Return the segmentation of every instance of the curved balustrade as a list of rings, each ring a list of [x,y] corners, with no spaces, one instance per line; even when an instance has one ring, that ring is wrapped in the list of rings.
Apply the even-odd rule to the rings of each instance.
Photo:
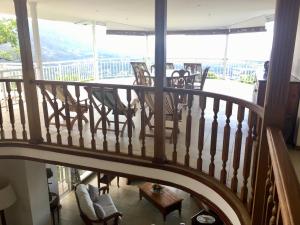
[[[138,160],[154,168],[167,170],[171,168],[172,171],[182,175],[197,178],[224,197],[227,202],[231,202],[238,214],[242,224],[248,224],[252,209],[258,154],[259,139],[261,130],[263,108],[250,102],[227,96],[203,91],[172,88],[165,88],[166,104],[166,130],[165,153],[167,161],[162,166],[152,163],[154,156],[154,134],[155,126],[159,126],[162,121],[153,121],[153,112],[155,88],[135,85],[121,85],[90,83],[47,81],[35,81],[31,84],[36,86],[39,94],[39,112],[41,121],[31,121],[31,123],[41,123],[43,142],[39,144],[31,144],[26,110],[28,106],[24,100],[23,80],[0,80],[1,93],[0,116],[0,138],[3,146],[22,146],[65,154],[110,160],[131,164]],[[268,179],[276,182],[277,192],[272,194],[272,207],[267,205],[266,221],[278,215],[272,212],[279,207],[276,198],[283,202],[282,188],[288,184],[280,181],[280,171],[271,168]],[[274,132],[269,131],[271,160],[273,168],[284,162],[274,158],[276,138]],[[281,215],[285,224],[298,224],[288,222],[281,205]]]

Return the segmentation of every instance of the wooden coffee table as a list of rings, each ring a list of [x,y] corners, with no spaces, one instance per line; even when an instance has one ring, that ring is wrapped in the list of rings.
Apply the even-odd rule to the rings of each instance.
[[[147,182],[143,184],[138,186],[139,188],[139,192],[140,200],[144,197],[149,201],[157,208],[159,209],[163,216],[165,222],[166,218],[166,215],[173,211],[178,209],[179,213],[180,216],[181,214],[182,201],[183,199],[182,198],[178,198],[170,189],[164,186],[162,190],[159,193],[153,192],[152,187],[152,183]]]

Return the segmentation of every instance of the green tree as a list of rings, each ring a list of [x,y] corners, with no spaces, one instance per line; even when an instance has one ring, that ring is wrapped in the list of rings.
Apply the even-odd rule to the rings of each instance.
[[[0,59],[13,60],[19,59],[19,51],[18,38],[16,25],[16,21],[11,19],[4,19],[0,20]],[[3,44],[8,44],[8,48],[1,49],[1,45],[5,45]]]

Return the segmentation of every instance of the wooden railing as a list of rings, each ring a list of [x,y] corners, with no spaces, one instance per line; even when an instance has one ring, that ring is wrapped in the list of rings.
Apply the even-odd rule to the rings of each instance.
[[[166,133],[165,150],[166,164],[192,171],[210,178],[222,188],[232,193],[242,202],[250,217],[252,213],[253,200],[255,193],[255,183],[260,171],[256,171],[259,152],[259,145],[262,122],[263,108],[257,105],[240,99],[218,94],[201,91],[175,88],[164,88],[164,92],[169,105],[165,105],[166,119]],[[154,87],[149,87],[133,85],[119,85],[92,83],[48,81],[34,81],[32,85],[36,85],[39,95],[39,114],[41,119],[43,143],[41,144],[58,150],[62,148],[76,149],[86,153],[101,153],[124,156],[131,158],[140,159],[150,162],[154,159],[154,129],[161,123],[152,119],[153,109],[150,102],[154,100]],[[299,219],[295,211],[299,202],[291,193],[299,193],[299,187],[287,155],[285,146],[279,130],[269,128],[268,133],[269,148],[270,152],[268,177],[266,183],[266,196],[264,218],[265,224],[300,224]],[[0,136],[1,142],[10,143],[18,142],[29,143],[30,137],[26,107],[28,107],[24,99],[23,80],[0,80],[0,86],[6,86],[1,90],[0,119]],[[112,95],[106,95],[108,89]]]
[[[266,180],[265,187],[266,192],[264,206],[264,211],[262,214],[265,224],[276,224],[295,225],[300,224],[299,203],[300,205],[300,192],[299,183],[293,167],[288,154],[288,150],[285,144],[282,134],[280,130],[276,128],[267,128],[267,135],[269,148],[268,171],[268,176]]]

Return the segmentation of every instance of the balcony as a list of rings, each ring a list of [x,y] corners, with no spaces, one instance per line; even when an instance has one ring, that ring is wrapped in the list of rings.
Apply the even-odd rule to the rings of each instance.
[[[154,131],[161,123],[152,119],[148,123],[146,119],[149,115],[149,107],[145,98],[155,92],[155,87],[149,87],[134,85],[121,85],[79,82],[44,81],[42,80],[34,81],[30,84],[38,94],[38,108],[34,108],[25,101],[23,79],[1,79],[1,85],[5,87],[1,95],[7,96],[1,104],[0,125],[1,146],[16,146],[44,150],[44,155],[36,155],[32,149],[29,155],[19,152],[10,152],[17,157],[34,158],[66,164],[75,164],[65,156],[81,156],[82,160],[76,164],[93,170],[94,166],[88,164],[87,158],[107,161],[128,163],[133,165],[161,169],[197,180],[203,185],[201,192],[206,188],[211,188],[222,196],[225,201],[240,207],[239,212],[243,214],[244,223],[249,222],[252,211],[258,156],[259,136],[262,122],[263,108],[252,103],[237,98],[219,94],[196,90],[169,88],[164,88],[165,95],[171,95],[174,102],[174,112],[172,121],[166,121],[166,126],[173,129],[166,129],[165,150],[165,155],[159,159],[156,154],[158,150],[154,148]],[[98,89],[103,95],[107,87],[120,95],[114,94],[115,111],[108,113],[109,108],[97,100],[91,92]],[[270,129],[269,134],[270,151],[274,150],[278,144],[282,145],[281,134]],[[118,110],[117,100],[118,96],[122,99],[124,106],[131,107],[131,102],[136,102],[136,110],[135,115],[129,110],[125,114]],[[42,128],[41,133],[42,140],[30,136],[30,126],[38,130],[39,124]],[[29,121],[28,114],[31,110],[35,111],[37,118],[33,121]],[[273,170],[270,171],[265,185],[272,185],[270,179],[274,179]],[[136,174],[129,170],[128,172],[114,171],[118,174],[130,174],[148,177],[144,174]],[[122,134],[120,121],[128,121]],[[159,175],[151,177],[164,182],[168,180]],[[181,99],[184,95],[187,103],[182,107]],[[112,170],[111,166],[102,165],[101,169]],[[54,154],[62,153],[65,157],[58,159]],[[221,212],[226,221],[229,212]],[[177,115],[178,109],[182,109],[181,118]],[[194,189],[187,184],[179,187]],[[73,117],[77,118],[72,126],[71,122]],[[95,127],[100,118],[99,129]],[[82,105],[87,106],[83,114]],[[208,198],[208,202],[212,204],[212,199]],[[276,134],[279,139],[272,137]],[[171,178],[168,182],[175,182]]]

